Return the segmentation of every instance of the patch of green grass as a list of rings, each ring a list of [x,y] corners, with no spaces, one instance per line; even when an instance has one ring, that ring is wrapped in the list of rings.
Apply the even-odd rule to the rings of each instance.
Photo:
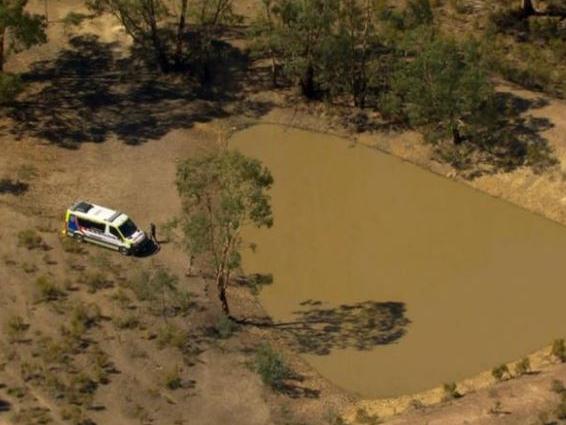
[[[82,244],[71,238],[66,236],[62,236],[59,240],[60,240],[61,246],[64,252],[66,252],[72,254],[77,254],[77,255],[86,253],[85,252],[85,250]]]
[[[289,376],[290,372],[283,359],[282,354],[276,351],[269,344],[265,343],[260,345],[256,352],[255,363],[255,369],[258,373],[265,384],[275,389],[280,389],[282,386],[285,379]]]
[[[223,339],[227,339],[231,337],[238,328],[238,325],[232,320],[228,317],[226,315],[222,314],[218,320],[215,327],[216,334],[219,338]]]
[[[172,324],[167,324],[159,329],[157,333],[156,339],[157,345],[159,349],[163,349],[169,346],[177,348],[182,350],[187,341],[187,335],[183,330],[176,326]]]
[[[100,272],[88,272],[80,275],[79,281],[86,286],[89,293],[95,293],[99,290],[107,288],[111,286],[110,282],[104,274]]]
[[[516,376],[521,376],[527,374],[531,371],[531,366],[530,361],[528,357],[526,357],[521,360],[515,364],[515,372]]]
[[[182,379],[180,375],[179,367],[175,367],[170,371],[166,374],[164,381],[165,386],[170,390],[174,390],[178,389],[182,387]]]

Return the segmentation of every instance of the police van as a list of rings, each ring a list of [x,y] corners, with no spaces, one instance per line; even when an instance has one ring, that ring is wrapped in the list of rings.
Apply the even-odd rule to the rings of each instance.
[[[120,212],[94,204],[83,201],[79,201],[69,208],[66,213],[64,233],[80,242],[87,241],[114,249],[125,255],[133,253],[139,252],[147,240],[145,233],[137,228],[133,221],[126,215]]]

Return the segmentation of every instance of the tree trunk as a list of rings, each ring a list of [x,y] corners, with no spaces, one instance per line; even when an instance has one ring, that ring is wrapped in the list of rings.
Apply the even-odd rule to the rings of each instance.
[[[305,72],[301,80],[301,90],[303,95],[308,99],[314,98],[314,69],[313,65],[309,63]]]
[[[166,53],[159,37],[157,25],[157,20],[155,8],[155,4],[153,0],[151,0],[149,3],[148,15],[151,34],[151,39],[156,56],[157,61],[161,71],[165,73],[169,71],[169,64]]]
[[[182,56],[183,54],[183,39],[185,30],[186,22],[186,17],[188,5],[188,0],[181,0],[181,12],[178,25],[177,32],[176,43],[175,60],[175,64],[178,69],[181,65],[183,60]]]
[[[3,70],[5,59],[4,60],[5,51],[4,53],[5,37],[5,32],[6,32],[5,28],[0,28],[0,72],[4,72],[4,68]]]
[[[454,145],[460,145],[462,142],[462,138],[459,130],[456,124],[452,129],[452,133],[453,141]]]
[[[226,290],[227,278],[223,272],[218,272],[217,274],[216,281],[218,292],[219,299],[221,303],[222,309],[225,315],[228,316],[230,315],[229,307],[226,295]]]
[[[536,14],[536,11],[533,4],[532,0],[521,0],[521,8],[522,12],[525,17],[528,17]]]

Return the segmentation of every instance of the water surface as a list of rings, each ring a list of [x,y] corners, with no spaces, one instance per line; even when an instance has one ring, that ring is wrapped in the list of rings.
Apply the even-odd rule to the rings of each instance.
[[[344,388],[369,397],[385,397],[420,391],[443,383],[465,378],[506,361],[517,359],[565,334],[563,312],[566,293],[566,231],[562,226],[380,152],[330,136],[272,126],[257,126],[236,134],[231,141],[232,146],[263,161],[271,170],[275,180],[272,195],[275,224],[270,230],[248,230],[246,237],[258,244],[255,254],[247,250],[243,263],[247,272],[273,273],[274,283],[261,291],[261,302],[276,321],[296,323],[294,334],[299,350],[320,373]]]

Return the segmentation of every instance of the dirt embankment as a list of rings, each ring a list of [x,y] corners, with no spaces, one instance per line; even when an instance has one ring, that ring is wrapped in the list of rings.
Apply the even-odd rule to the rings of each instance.
[[[13,57],[7,66],[11,71],[37,70],[23,101],[4,118],[0,143],[0,216],[2,220],[0,261],[0,324],[17,315],[22,316],[33,339],[11,344],[3,341],[0,359],[0,423],[8,422],[14,413],[40,414],[46,408],[54,423],[63,423],[64,412],[57,398],[21,375],[22,365],[37,362],[38,341],[43,337],[58,338],[60,327],[68,322],[67,312],[80,302],[99,305],[102,319],[87,332],[91,348],[75,356],[69,379],[84,370],[94,347],[102,348],[113,364],[109,381],[96,392],[94,408],[81,413],[101,424],[163,423],[236,424],[330,423],[334,412],[347,406],[350,399],[292,356],[288,359],[300,376],[287,394],[272,394],[249,368],[255,346],[263,340],[277,337],[264,330],[245,329],[226,341],[211,339],[207,332],[218,313],[215,300],[204,292],[201,279],[185,278],[185,257],[175,244],[165,244],[157,256],[140,260],[103,255],[94,247],[77,256],[64,250],[58,238],[63,210],[77,198],[87,198],[122,209],[144,225],[152,221],[162,225],[177,213],[179,206],[173,183],[175,161],[222,139],[237,127],[261,121],[339,133],[366,143],[565,224],[566,104],[513,87],[501,87],[527,100],[545,99],[523,113],[552,123],[541,135],[547,139],[561,164],[539,175],[527,168],[463,181],[448,166],[432,161],[431,149],[414,132],[353,135],[332,120],[322,107],[317,110],[305,105],[290,107],[285,94],[269,91],[246,78],[236,87],[239,91],[231,102],[215,102],[190,96],[186,87],[175,81],[154,81],[149,78],[115,78],[128,40],[114,22],[101,17],[77,30],[66,30],[59,23],[50,24],[50,43]],[[489,372],[458,385],[464,397],[444,405],[422,409],[414,402],[410,412],[391,419],[391,423],[531,423],[558,402],[549,381],[566,378],[565,366],[550,366],[544,351],[532,356],[534,374],[488,388],[492,381]],[[181,278],[179,286],[192,293],[196,308],[187,317],[177,318],[175,323],[194,337],[194,357],[189,365],[175,347],[160,348],[155,341],[163,325],[159,318],[138,318],[143,324],[134,329],[116,327],[117,319],[129,311],[142,312],[146,305],[133,299],[124,309],[119,304],[121,281],[131,277],[126,271],[164,267]],[[415,397],[427,404],[437,402],[444,394],[437,388],[422,395],[386,401],[364,401],[345,411],[351,420],[399,413]],[[37,278],[46,276],[61,284],[70,279],[65,297],[56,303],[34,302]],[[28,228],[36,229],[49,248],[36,250],[18,246],[17,233]],[[83,272],[108,272],[112,285],[92,293],[81,282]],[[232,295],[237,313],[261,314],[247,290],[235,288]],[[61,0],[50,11],[50,20],[58,20],[75,5]],[[167,374],[179,367],[182,389],[172,390],[164,384]],[[123,271],[115,275],[106,270],[110,266]],[[53,73],[54,65],[67,72]],[[357,414],[360,407],[370,417]]]

